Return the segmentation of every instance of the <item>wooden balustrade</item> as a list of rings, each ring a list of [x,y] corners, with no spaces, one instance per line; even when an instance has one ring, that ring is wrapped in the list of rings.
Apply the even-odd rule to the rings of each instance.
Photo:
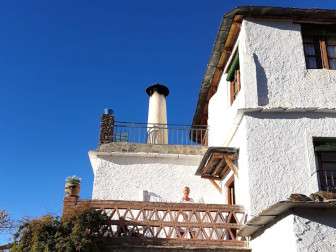
[[[69,197],[64,199],[64,214],[67,214],[72,208],[85,205],[91,208],[101,209],[109,216],[108,231],[107,235],[113,243],[134,244],[173,245],[185,245],[202,246],[217,245],[246,247],[247,245],[243,238],[236,235],[246,220],[243,207],[232,205],[181,203],[141,202],[135,201],[85,200],[79,200]]]

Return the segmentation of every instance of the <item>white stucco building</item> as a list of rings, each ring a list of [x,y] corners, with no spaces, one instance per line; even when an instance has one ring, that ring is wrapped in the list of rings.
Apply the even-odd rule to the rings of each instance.
[[[145,126],[137,125],[137,129],[146,132],[163,132],[159,142],[150,140],[130,141],[131,135],[120,129],[127,126],[116,123],[113,129],[100,134],[109,134],[113,141],[101,144],[98,149],[89,152],[94,175],[93,199],[104,200],[119,200],[179,202],[183,186],[190,186],[195,202],[236,205],[243,205],[247,213],[247,224],[239,233],[248,239],[251,251],[336,251],[336,208],[332,193],[327,193],[318,201],[303,196],[322,191],[336,192],[336,11],[261,7],[239,7],[226,14],[222,21],[202,84],[193,123],[194,129],[205,124],[207,130],[190,131],[188,135],[194,144],[185,145],[172,141],[172,135],[167,123],[165,99],[169,92],[161,85],[151,86],[148,121]]]
[[[336,11],[299,9],[248,7],[240,7],[225,15],[222,23],[201,89],[193,124],[208,123],[208,146],[213,147],[212,153],[216,154],[216,147],[233,147],[240,151],[237,163],[238,169],[234,176],[235,203],[246,206],[249,221],[244,234],[251,236],[251,251],[334,251],[336,234],[334,217],[336,210],[332,203],[325,205],[317,202],[297,205],[286,202],[271,207],[268,216],[261,211],[280,201],[286,201],[291,193],[309,195],[318,191],[335,191],[336,157],[335,139],[336,135],[336,67],[334,59],[336,55],[336,35],[335,31]],[[212,158],[209,154],[203,163],[211,162]]]
[[[152,201],[157,202],[181,202],[183,187],[188,186],[191,190],[191,196],[196,203],[224,203],[223,193],[207,181],[195,175],[196,169],[208,147],[200,145],[192,145],[189,136],[189,127],[169,125],[167,119],[166,97],[169,93],[168,88],[159,84],[155,84],[146,89],[149,98],[148,119],[147,124],[121,123],[109,120],[110,124],[103,126],[105,118],[115,118],[108,110],[102,117],[101,138],[108,131],[110,135],[111,141],[101,142],[97,150],[89,151],[89,157],[92,165],[94,176],[94,181],[92,198],[99,200]],[[205,133],[205,129],[196,129],[195,134]],[[105,130],[111,126],[113,130]]]

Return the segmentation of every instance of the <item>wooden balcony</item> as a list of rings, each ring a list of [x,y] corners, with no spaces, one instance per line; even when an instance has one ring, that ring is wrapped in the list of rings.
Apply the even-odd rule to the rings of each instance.
[[[182,203],[172,203],[150,202],[128,201],[102,200],[79,200],[75,197],[66,197],[64,200],[64,209],[63,215],[66,215],[76,208],[85,206],[96,209],[101,209],[107,213],[109,217],[108,239],[111,244],[130,245],[188,246],[199,247],[207,247],[211,246],[228,247],[247,248],[247,243],[244,238],[237,236],[238,230],[242,227],[245,222],[245,215],[244,210],[241,206],[233,205]]]

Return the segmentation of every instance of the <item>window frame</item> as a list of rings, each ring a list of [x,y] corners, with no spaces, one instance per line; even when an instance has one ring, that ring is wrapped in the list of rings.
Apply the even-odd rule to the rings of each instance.
[[[305,58],[306,68],[309,69],[321,69],[336,70],[336,66],[332,69],[328,61],[331,59],[336,61],[336,57],[331,57],[328,52],[328,40],[332,38],[336,39],[336,32],[335,28],[329,25],[322,25],[302,24],[301,34],[303,43],[303,50]],[[312,58],[313,56],[306,53],[306,49],[305,45],[312,44],[315,52],[315,61],[316,67],[310,67],[307,58]],[[307,42],[307,40],[311,40],[313,42]],[[331,45],[336,47],[336,43],[333,45]]]
[[[239,56],[238,47],[235,52],[234,52],[231,60],[227,68],[227,75],[226,82],[227,80],[230,84],[229,83],[230,103],[231,106],[237,97],[241,89],[240,75],[240,71]]]
[[[227,193],[227,201],[228,205],[234,205],[236,202],[235,197],[236,199],[235,194],[235,190],[234,175],[232,175],[227,181],[225,184],[225,186]]]
[[[240,69],[236,69],[238,70],[235,70],[234,78],[235,79],[230,82],[230,100],[231,106],[233,103],[237,97],[239,93],[241,88],[240,79]]]
[[[318,184],[319,190],[332,191],[336,192],[336,164],[335,169],[331,169],[326,167],[327,163],[336,163],[336,138],[331,138],[327,137],[325,138],[314,138],[313,141],[314,151],[315,155],[316,169]],[[330,154],[335,155],[335,160],[330,159]],[[330,181],[332,182],[330,186]]]

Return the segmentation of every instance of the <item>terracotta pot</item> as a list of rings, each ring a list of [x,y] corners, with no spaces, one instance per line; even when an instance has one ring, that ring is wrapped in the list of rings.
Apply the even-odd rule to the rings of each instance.
[[[65,187],[65,193],[67,197],[72,196],[79,197],[80,191],[80,184],[77,184],[67,183]]]

